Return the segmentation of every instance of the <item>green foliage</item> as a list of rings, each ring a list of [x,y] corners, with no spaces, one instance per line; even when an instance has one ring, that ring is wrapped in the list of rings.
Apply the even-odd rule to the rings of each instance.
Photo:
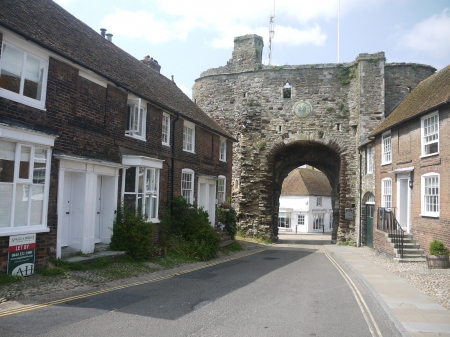
[[[220,240],[217,233],[212,228],[208,219],[208,213],[201,208],[200,209],[195,205],[189,204],[183,197],[179,196],[170,202],[169,211],[163,216],[161,235],[162,241],[167,247],[171,251],[190,258],[203,261],[211,259],[218,255]]]
[[[17,282],[23,279],[22,278],[21,276],[10,276],[6,274],[0,274],[0,285],[5,285]]]
[[[341,81],[341,83],[345,85],[350,83],[352,79],[356,78],[357,73],[357,69],[356,66],[351,66],[349,67],[342,67],[340,72],[337,76]]]
[[[248,100],[247,105],[249,106],[253,106],[254,102],[254,99],[252,98]]]
[[[431,242],[429,248],[430,255],[443,255],[450,254],[450,251],[444,246],[443,242],[442,242],[438,240],[435,240]]]
[[[344,107],[344,104],[343,103],[339,103],[339,107],[338,105],[340,111],[343,111]]]
[[[36,268],[36,273],[41,275],[43,276],[54,277],[64,275],[65,273],[64,269],[59,267],[53,267],[45,266],[45,267],[37,269]]]
[[[218,221],[224,224],[225,224],[225,232],[233,239],[235,238],[237,231],[237,214],[233,207],[230,204],[224,203],[217,208],[217,217]]]
[[[136,211],[134,205],[128,205],[124,204],[119,210],[113,225],[113,234],[111,238],[110,248],[113,250],[126,251],[131,258],[137,261],[147,260],[152,257],[153,249],[153,237],[154,225],[150,222],[147,221],[146,215],[142,214],[141,210]]]
[[[334,108],[332,107],[327,107],[326,110],[328,112],[330,112],[334,110]]]
[[[266,146],[266,142],[264,141],[262,141],[258,143],[257,146],[258,150],[261,151],[265,150]]]
[[[227,249],[227,251],[232,252],[239,251],[243,250],[242,246],[238,243],[240,242],[235,242],[231,244]]]

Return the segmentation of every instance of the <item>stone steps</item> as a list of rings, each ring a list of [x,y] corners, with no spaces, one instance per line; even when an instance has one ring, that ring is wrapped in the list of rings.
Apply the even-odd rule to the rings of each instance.
[[[220,241],[220,247],[223,248],[229,247],[231,245],[236,241],[231,238],[231,237],[227,235],[225,231],[224,231],[219,228],[214,228],[214,229],[217,233],[219,235]]]
[[[400,257],[400,248],[398,243],[394,243],[395,239],[395,235],[391,234],[387,234],[387,240],[391,245],[396,256],[393,260],[400,263],[413,262],[421,262],[426,261],[425,254],[424,250],[420,248],[420,246],[411,234],[406,234],[405,232],[403,239],[403,257]]]

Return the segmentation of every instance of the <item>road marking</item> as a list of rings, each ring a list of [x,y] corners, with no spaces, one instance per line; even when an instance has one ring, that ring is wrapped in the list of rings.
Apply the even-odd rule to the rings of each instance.
[[[327,257],[340,273],[349,286],[352,291],[358,305],[365,319],[371,333],[373,337],[377,336],[382,337],[381,331],[380,331],[378,326],[373,316],[362,295],[356,286],[348,275],[334,259],[327,253],[324,253]]]
[[[168,279],[178,275],[181,275],[227,262],[228,262],[259,253],[265,250],[264,248],[242,255],[211,263],[179,272],[159,277],[152,279],[114,287],[74,296],[58,300],[48,302],[40,304],[32,305],[27,306],[2,312],[0,312],[0,317],[26,312],[59,304],[71,301],[78,299],[89,297],[114,291],[134,286],[146,284],[160,281]]]

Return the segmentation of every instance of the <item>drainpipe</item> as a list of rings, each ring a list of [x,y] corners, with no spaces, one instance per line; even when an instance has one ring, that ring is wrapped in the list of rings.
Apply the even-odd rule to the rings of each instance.
[[[360,208],[359,221],[359,229],[357,247],[361,247],[362,237],[362,218],[361,220],[362,212],[362,159],[361,148],[359,148],[359,204]]]
[[[171,200],[173,200],[174,196],[174,166],[175,146],[175,124],[176,122],[179,118],[179,114],[176,114],[176,118],[173,120],[172,125],[172,130],[171,128],[172,134],[171,149],[172,154],[171,163]],[[171,205],[171,212],[172,210],[172,203]]]

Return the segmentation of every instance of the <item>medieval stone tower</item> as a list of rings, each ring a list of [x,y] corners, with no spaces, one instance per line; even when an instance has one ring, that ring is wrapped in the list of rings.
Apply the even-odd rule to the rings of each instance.
[[[316,167],[327,176],[332,187],[333,239],[355,241],[359,232],[359,224],[362,184],[360,176],[361,165],[359,145],[387,114],[422,80],[433,74],[436,69],[425,65],[399,63],[386,65],[384,52],[372,54],[360,54],[352,63],[284,66],[266,66],[261,64],[263,39],[255,34],[235,37],[232,58],[225,66],[207,70],[200,75],[193,87],[193,99],[200,107],[239,140],[234,146],[232,193],[233,202],[238,212],[240,228],[249,235],[259,235],[276,241],[278,233],[277,224],[280,192],[283,180],[291,170],[305,164]],[[371,186],[365,182],[366,188]]]

